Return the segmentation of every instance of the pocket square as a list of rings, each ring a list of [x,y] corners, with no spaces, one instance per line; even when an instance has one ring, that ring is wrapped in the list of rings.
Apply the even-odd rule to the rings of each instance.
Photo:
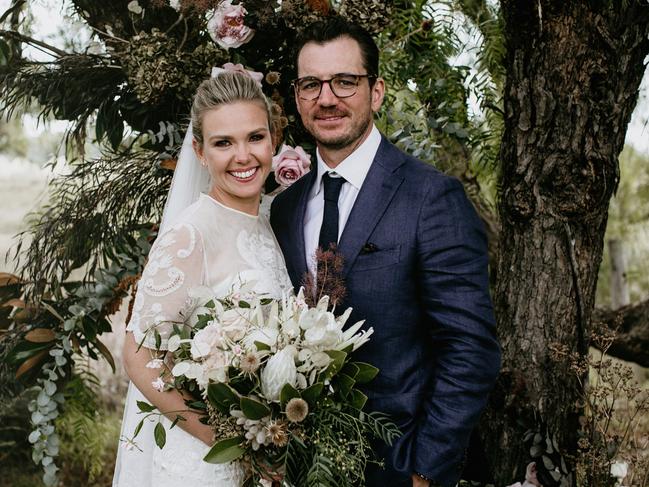
[[[368,242],[361,248],[360,254],[367,254],[375,252],[379,250],[379,249],[374,243]]]

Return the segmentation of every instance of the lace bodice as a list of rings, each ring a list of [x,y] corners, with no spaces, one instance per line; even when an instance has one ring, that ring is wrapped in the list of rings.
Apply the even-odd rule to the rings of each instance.
[[[192,304],[191,289],[201,286],[210,287],[216,296],[223,295],[245,283],[246,289],[278,298],[292,288],[285,266],[284,261],[266,216],[253,216],[225,207],[207,195],[201,195],[198,201],[186,209],[173,224],[158,237],[151,250],[139,284],[127,330],[132,331],[138,342],[144,340],[144,347],[155,348],[155,336],[147,331],[153,326],[161,335],[161,349],[166,349],[167,340],[174,323],[182,321],[183,311]],[[193,485],[204,487],[241,487],[245,478],[245,473],[240,463],[210,464],[202,460],[208,449],[206,445],[180,428],[170,428],[170,420],[162,418],[168,437],[165,447],[159,450],[153,443],[153,424],[146,421],[138,437],[138,448],[128,449],[122,444],[119,451],[113,487],[181,487]],[[141,418],[136,405],[138,400],[146,400],[131,383],[125,409],[122,435],[130,436]]]
[[[274,297],[281,297],[291,286],[282,256],[266,216],[253,216],[224,206],[203,193],[198,201],[188,208],[171,227],[158,237],[152,248],[137,291],[131,320],[127,329],[133,332],[139,343],[144,337],[144,346],[155,348],[154,334],[145,332],[154,326],[162,338],[162,349],[166,349],[166,342],[174,322],[182,321],[181,313],[191,305],[190,289],[200,286],[209,286],[217,296],[224,295],[243,282],[256,292]]]

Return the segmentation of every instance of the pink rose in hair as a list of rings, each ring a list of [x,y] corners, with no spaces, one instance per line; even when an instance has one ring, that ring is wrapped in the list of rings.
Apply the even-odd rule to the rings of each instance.
[[[261,88],[262,84],[262,81],[264,77],[263,73],[253,71],[245,69],[242,64],[234,64],[230,62],[224,64],[221,68],[217,67],[213,67],[211,75],[213,77],[217,76],[219,73],[228,71],[233,72],[238,72],[246,75],[252,78]]]
[[[291,185],[310,170],[310,156],[304,151],[302,147],[298,146],[294,148],[284,144],[277,155],[273,157],[272,164],[272,168],[275,174],[275,179],[281,186],[285,188]]]
[[[224,0],[216,9],[207,26],[211,38],[221,47],[225,49],[233,48],[237,48],[246,43],[253,37],[255,31],[244,25],[244,17],[247,12],[242,4],[236,5],[232,5],[230,0]]]

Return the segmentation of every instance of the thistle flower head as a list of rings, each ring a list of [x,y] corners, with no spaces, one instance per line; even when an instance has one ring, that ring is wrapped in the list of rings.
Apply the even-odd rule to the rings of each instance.
[[[257,371],[260,365],[260,359],[257,353],[253,352],[247,352],[241,359],[240,366],[241,370],[245,373],[249,373],[251,374]]]
[[[309,411],[308,405],[306,401],[300,398],[294,398],[289,400],[286,406],[286,416],[289,421],[297,423],[303,421],[306,417]]]
[[[271,442],[276,446],[281,447],[285,446],[288,442],[288,426],[286,422],[282,421],[272,421],[266,427],[268,435],[271,439]]]

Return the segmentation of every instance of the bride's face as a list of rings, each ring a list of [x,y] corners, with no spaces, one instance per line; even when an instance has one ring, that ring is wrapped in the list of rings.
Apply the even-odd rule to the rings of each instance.
[[[261,189],[271,169],[272,157],[272,143],[266,109],[259,103],[248,101],[241,101],[220,106],[203,114],[202,128],[203,142],[200,146],[194,139],[194,148],[201,163],[206,164],[212,179],[210,195],[223,204],[237,210],[256,215],[258,211]]]

